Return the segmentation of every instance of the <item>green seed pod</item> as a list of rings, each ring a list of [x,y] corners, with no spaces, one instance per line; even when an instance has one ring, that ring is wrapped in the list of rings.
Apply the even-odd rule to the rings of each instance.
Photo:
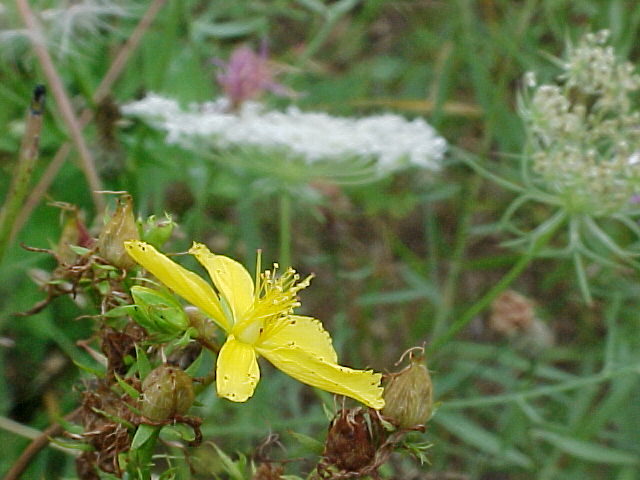
[[[133,204],[131,195],[122,195],[118,201],[118,205],[114,214],[104,226],[98,238],[98,251],[100,256],[116,267],[124,269],[131,268],[137,264],[128,254],[125,250],[123,242],[129,240],[139,240],[139,235],[133,212]]]
[[[153,421],[162,421],[171,419],[177,415],[185,414],[193,403],[195,396],[191,377],[179,368],[166,365],[162,365],[151,371],[142,383],[142,390],[141,411],[144,416]]]
[[[164,219],[158,219],[153,215],[149,216],[142,226],[142,240],[158,248],[162,247],[166,241],[170,238],[176,225],[173,221],[171,215],[165,214]]]
[[[172,296],[168,293],[142,286],[132,286],[131,292],[135,305],[132,315],[137,322],[151,333],[156,333],[172,335],[181,335],[189,326],[189,320],[180,303]]]
[[[383,415],[389,418],[401,428],[413,428],[424,424],[431,416],[433,404],[433,388],[431,378],[425,363],[423,356],[411,356],[411,364],[403,370],[392,375],[384,390],[385,406],[382,411]]]

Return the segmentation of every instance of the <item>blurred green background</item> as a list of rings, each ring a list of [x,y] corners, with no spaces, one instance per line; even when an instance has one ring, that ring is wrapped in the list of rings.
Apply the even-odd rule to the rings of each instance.
[[[387,111],[426,118],[451,145],[476,154],[486,168],[513,177],[525,137],[516,109],[517,92],[526,71],[535,71],[543,81],[558,74],[548,55],[560,56],[567,41],[607,27],[619,55],[638,61],[640,8],[636,1],[490,0],[369,0],[177,1],[166,1],[110,93],[110,102],[121,105],[153,92],[176,98],[185,105],[215,99],[220,93],[211,58],[225,58],[243,42],[257,48],[266,38],[271,58],[287,68],[279,80],[302,94],[295,102],[302,109],[357,116]],[[556,345],[541,354],[520,351],[488,329],[484,310],[465,329],[427,354],[439,407],[423,439],[432,443],[428,466],[395,456],[382,471],[384,478],[553,479],[640,479],[640,330],[637,274],[610,267],[591,271],[594,305],[584,305],[570,262],[537,258],[515,281],[512,287],[535,302],[537,314],[556,333]],[[390,372],[404,350],[439,337],[516,263],[520,253],[500,246],[509,236],[496,225],[513,195],[476,175],[451,152],[440,173],[409,170],[361,186],[320,183],[310,188],[318,195],[291,199],[291,261],[299,272],[316,274],[311,287],[302,294],[303,313],[323,319],[344,364]],[[180,228],[168,249],[183,252],[194,239],[253,266],[256,248],[263,249],[263,263],[277,262],[281,235],[279,196],[261,185],[256,173],[234,166],[228,151],[201,156],[164,144],[164,134],[131,119],[118,118],[107,102],[96,104],[91,98],[120,47],[126,42],[150,2],[121,1],[88,3],[33,1],[31,7],[43,15],[49,52],[77,112],[86,107],[98,115],[84,132],[105,189],[132,193],[138,215],[172,213]],[[77,405],[82,375],[74,363],[88,357],[74,342],[92,335],[91,312],[67,298],[56,299],[40,314],[16,317],[45,297],[32,278],[35,269],[53,269],[52,258],[22,249],[19,244],[48,248],[57,242],[61,229],[60,212],[50,201],[78,204],[90,223],[97,212],[74,150],[10,247],[0,268],[0,416],[41,430]],[[252,452],[269,433],[278,433],[287,450],[272,455],[294,458],[305,453],[291,430],[322,439],[328,423],[321,403],[333,408],[331,396],[299,384],[262,362],[264,380],[247,404],[233,404],[206,393],[195,413],[205,417],[204,434],[231,455]],[[47,83],[15,5],[11,1],[0,8],[0,189],[6,193],[19,150],[26,108],[35,83]],[[69,134],[55,101],[49,95],[35,183]],[[23,478],[74,478],[73,458],[52,449],[42,451]],[[29,441],[5,428],[0,431],[0,472],[6,471]],[[532,222],[545,220],[550,213],[542,207],[527,210]],[[266,101],[276,109],[291,100],[268,97]],[[298,461],[286,469],[306,471],[310,466]]]

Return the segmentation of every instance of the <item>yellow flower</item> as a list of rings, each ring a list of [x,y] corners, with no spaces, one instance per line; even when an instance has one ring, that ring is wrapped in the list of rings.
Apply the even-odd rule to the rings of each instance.
[[[219,353],[216,368],[217,395],[238,402],[243,402],[252,396],[260,377],[257,356],[263,356],[279,369],[301,382],[338,394],[353,398],[375,409],[381,409],[384,405],[380,383],[381,375],[372,371],[355,370],[338,365],[337,356],[328,333],[317,319],[291,314],[298,305],[297,292],[309,285],[310,277],[302,281],[291,267],[281,275],[276,277],[276,269],[262,273],[254,283],[246,269],[236,261],[224,256],[211,253],[205,245],[194,243],[189,251],[207,270],[216,289],[199,276],[175,263],[150,245],[139,241],[127,241],[124,245],[129,255],[177,294],[209,315],[229,335]]]

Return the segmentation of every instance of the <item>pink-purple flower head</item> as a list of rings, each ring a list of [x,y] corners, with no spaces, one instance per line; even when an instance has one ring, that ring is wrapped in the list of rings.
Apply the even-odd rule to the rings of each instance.
[[[237,109],[244,101],[258,99],[266,90],[279,95],[291,95],[291,90],[274,80],[277,73],[267,57],[267,50],[264,44],[258,55],[250,47],[243,45],[234,49],[227,63],[219,59],[214,59],[213,63],[224,70],[216,76],[233,108]]]

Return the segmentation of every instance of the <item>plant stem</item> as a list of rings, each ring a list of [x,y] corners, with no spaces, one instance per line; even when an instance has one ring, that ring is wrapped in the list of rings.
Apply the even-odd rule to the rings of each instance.
[[[291,224],[292,220],[291,199],[287,192],[283,192],[280,197],[280,202],[279,206],[280,210],[280,223],[279,262],[284,268],[288,268],[291,264]]]
[[[464,259],[464,255],[467,244],[469,230],[473,208],[476,204],[476,197],[481,181],[480,177],[475,177],[462,191],[463,203],[455,244],[448,274],[444,283],[442,290],[442,300],[436,311],[433,327],[433,337],[438,338],[442,333],[452,310],[457,283]]]
[[[95,163],[85,140],[82,135],[79,123],[61,79],[47,50],[44,45],[42,29],[37,19],[26,0],[16,0],[19,12],[28,31],[37,57],[47,79],[57,105],[71,136],[74,145],[79,153],[82,169],[87,180],[96,209],[100,212],[104,210],[105,202],[102,196],[98,192],[102,190],[102,184],[95,167]]]
[[[57,422],[52,424],[42,432],[31,428],[4,417],[0,417],[0,428],[9,431],[18,435],[32,439],[32,441],[13,464],[9,471],[5,475],[4,480],[17,480],[24,472],[28,467],[32,459],[45,447],[49,446],[51,438],[61,434],[64,430],[63,426]],[[66,421],[75,421],[83,408],[80,407],[64,417]],[[78,455],[78,451],[65,448],[53,443],[51,447],[72,455]]]
[[[148,29],[166,0],[154,0],[128,39],[118,52],[92,97],[92,101],[97,104],[103,101],[109,94],[116,81],[120,76],[126,64],[137,48],[144,34]],[[42,198],[46,193],[71,150],[71,142],[66,141],[58,150],[40,179],[28,197],[15,223],[12,233],[12,238],[16,236]],[[93,119],[93,110],[85,109],[81,114],[79,120],[81,130]]]
[[[429,353],[433,354],[450,341],[476,317],[480,313],[492,303],[494,299],[510,286],[512,282],[516,279],[535,257],[538,252],[549,242],[553,235],[566,219],[564,212],[560,212],[556,217],[551,219],[545,231],[535,238],[527,252],[523,254],[515,265],[504,275],[502,279],[491,288],[483,297],[464,312],[451,326],[448,331],[435,339],[427,349]]]
[[[39,155],[39,141],[42,128],[45,99],[45,88],[41,84],[34,88],[33,96],[27,116],[25,133],[23,137],[16,169],[7,196],[0,212],[0,263],[3,258],[10,240],[12,230],[20,209],[28,193],[34,168]]]

